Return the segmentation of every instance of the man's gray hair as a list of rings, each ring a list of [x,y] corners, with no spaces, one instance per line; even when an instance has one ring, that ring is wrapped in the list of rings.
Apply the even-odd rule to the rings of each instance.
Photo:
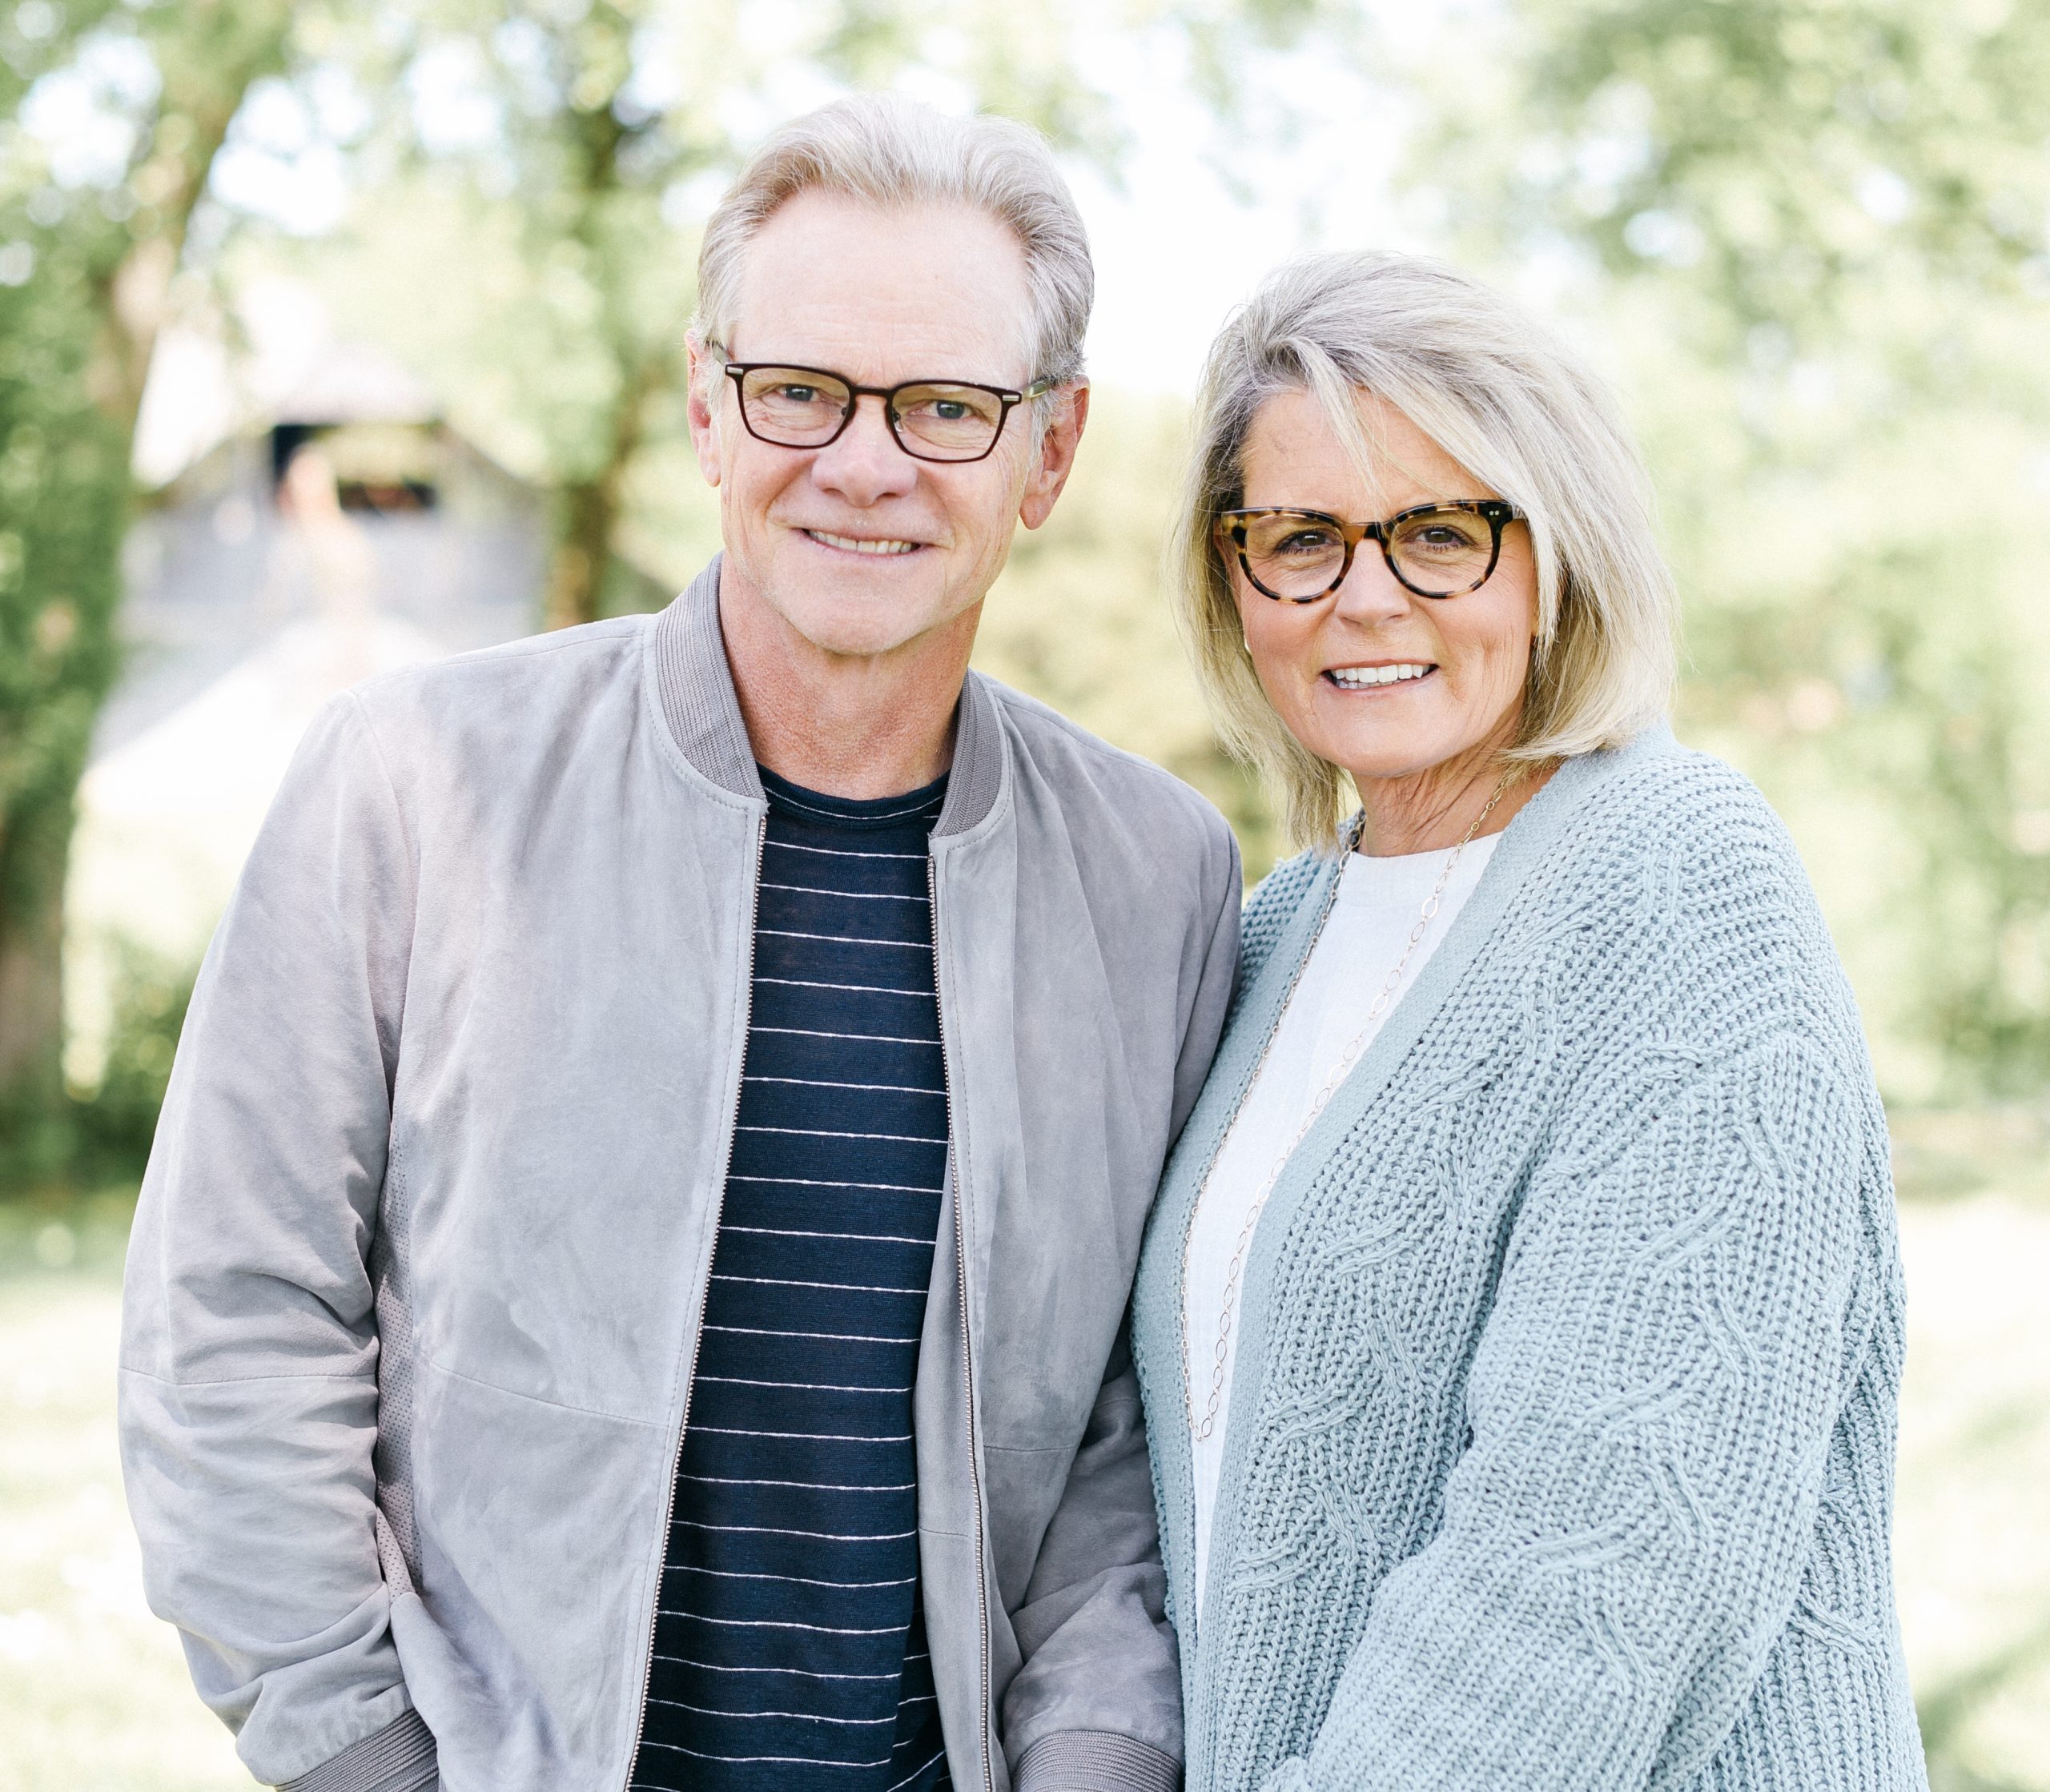
[[[1260,684],[1246,647],[1229,570],[1213,532],[1220,513],[1242,503],[1244,448],[1255,416],[1268,398],[1288,391],[1310,392],[1363,472],[1384,455],[1358,400],[1370,394],[1394,408],[1489,491],[1516,504],[1527,519],[1534,551],[1539,615],[1514,761],[1542,763],[1622,743],[1666,713],[1674,677],[1675,591],[1658,543],[1648,481],[1632,440],[1602,382],[1532,316],[1475,279],[1441,262],[1392,253],[1340,253],[1309,256],[1277,270],[1224,327],[1212,349],[1196,408],[1195,448],[1176,526],[1176,613],[1227,746],[1260,769],[1280,799],[1285,830],[1295,845],[1332,848],[1347,809],[1341,769],[1309,753],[1285,727]]]
[[[1045,139],[1026,125],[994,116],[952,117],[896,96],[865,94],[831,103],[785,125],[762,147],[719,203],[706,225],[701,247],[696,331],[699,340],[731,348],[746,247],[780,206],[809,189],[837,192],[889,209],[924,203],[959,203],[980,208],[1010,227],[1023,250],[1031,301],[1026,345],[1031,360],[1027,379],[1067,383],[1083,376],[1084,339],[1094,294],[1093,267],[1083,221]]]

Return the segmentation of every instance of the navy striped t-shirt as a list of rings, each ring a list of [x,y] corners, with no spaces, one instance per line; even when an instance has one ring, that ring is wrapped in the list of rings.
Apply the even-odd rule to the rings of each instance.
[[[751,1017],[738,1119],[678,1471],[634,1788],[730,1792],[931,1792],[948,1782],[918,1589],[912,1398],[949,1136],[937,1011],[927,851],[945,782],[895,798],[860,802],[810,792],[762,771],[769,809],[757,920]]]

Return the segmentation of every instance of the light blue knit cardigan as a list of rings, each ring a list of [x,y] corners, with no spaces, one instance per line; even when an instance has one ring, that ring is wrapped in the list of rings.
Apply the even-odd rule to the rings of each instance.
[[[1887,1544],[1903,1314],[1886,1131],[1853,1002],[1791,841],[1748,782],[1658,729],[1627,748],[1569,761],[1509,826],[1472,897],[1277,1183],[1251,1250],[1204,1609],[1192,1612],[1193,1505],[1181,1332],[1182,1251],[1194,1200],[1323,922],[1340,866],[1307,855],[1277,868],[1251,901],[1237,1006],[1207,1088],[1170,1162],[1138,1274],[1134,1324],[1184,1684],[1189,1792],[1891,1792],[1927,1783],[1897,1636]]]

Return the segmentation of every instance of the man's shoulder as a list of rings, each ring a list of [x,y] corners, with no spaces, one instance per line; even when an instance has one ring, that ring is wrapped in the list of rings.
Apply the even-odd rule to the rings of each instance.
[[[517,639],[500,645],[405,666],[374,677],[354,687],[350,694],[373,719],[432,718],[456,714],[475,705],[497,708],[508,696],[540,701],[557,692],[567,701],[589,693],[593,681],[617,677],[623,670],[637,672],[642,639],[655,617],[636,614]]]
[[[1043,702],[984,676],[982,682],[996,703],[1029,768],[1054,791],[1065,809],[1090,807],[1127,827],[1149,836],[1164,833],[1182,835],[1208,847],[1231,850],[1234,837],[1224,817],[1208,798],[1175,774],[1144,757],[1106,741]]]

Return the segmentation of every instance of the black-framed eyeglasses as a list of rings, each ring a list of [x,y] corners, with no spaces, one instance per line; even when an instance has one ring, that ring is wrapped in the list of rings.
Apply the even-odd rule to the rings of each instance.
[[[1505,500],[1455,500],[1412,508],[1381,522],[1353,523],[1316,511],[1269,508],[1234,509],[1221,513],[1215,528],[1220,545],[1230,544],[1253,587],[1271,599],[1307,605],[1328,595],[1344,583],[1360,541],[1370,538],[1378,542],[1390,573],[1405,589],[1421,597],[1443,599],[1471,593],[1488,581],[1499,561],[1503,528],[1524,514]]]
[[[894,437],[906,455],[927,462],[963,463],[981,460],[992,452],[1013,408],[1052,389],[1055,381],[1041,378],[1022,390],[971,382],[931,380],[909,381],[886,388],[859,385],[830,370],[782,364],[725,362],[722,369],[736,385],[743,425],[754,437],[775,446],[818,449],[834,441],[846,431],[862,396],[880,397]]]

